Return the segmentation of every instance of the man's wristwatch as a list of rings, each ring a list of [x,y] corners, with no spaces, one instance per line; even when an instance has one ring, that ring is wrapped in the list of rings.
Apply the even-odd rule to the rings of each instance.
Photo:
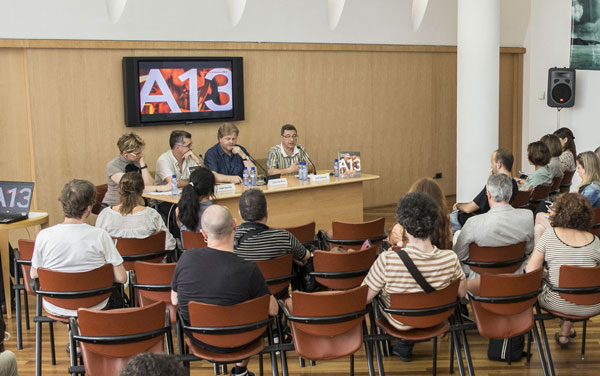
[[[146,165],[142,167],[140,167],[140,170],[146,169],[148,166]]]
[[[248,155],[244,155],[246,156],[243,158],[243,160],[248,161],[250,161],[250,159]]]

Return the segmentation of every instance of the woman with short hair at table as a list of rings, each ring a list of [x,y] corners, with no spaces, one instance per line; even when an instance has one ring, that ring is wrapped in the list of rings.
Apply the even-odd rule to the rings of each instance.
[[[179,201],[177,205],[176,214],[177,221],[179,226],[182,231],[187,231],[199,233],[202,228],[201,219],[205,209],[212,205],[211,199],[214,197],[215,178],[213,173],[208,169],[204,167],[199,167],[192,172],[190,176],[190,181],[188,185],[184,187]]]
[[[588,231],[592,222],[592,209],[588,200],[579,193],[565,193],[557,198],[551,209],[551,215],[550,219],[552,227],[547,229],[543,234],[536,245],[527,263],[526,272],[530,272],[544,266],[548,272],[548,279],[553,286],[559,286],[560,267],[564,265],[591,267],[600,265],[600,240]],[[538,299],[542,307],[565,314],[579,316],[586,316],[600,313],[600,304],[592,305],[577,305],[565,300],[556,292],[551,291],[545,285]],[[569,339],[575,337],[575,332],[570,321],[561,321],[560,329],[555,335],[555,339],[562,349],[568,347]]]
[[[144,206],[144,201],[142,195],[144,188],[144,182],[141,174],[134,172],[129,172],[124,174],[120,180],[118,190],[120,204],[103,210],[99,215],[96,222],[96,227],[103,228],[113,237],[142,239],[161,231],[165,231],[165,249],[170,250],[174,249],[176,244],[175,239],[168,230],[161,216],[155,209]]]
[[[108,163],[106,168],[107,184],[108,187],[102,203],[103,208],[119,204],[118,185],[123,175],[128,172],[136,172],[142,175],[144,185],[143,192],[168,191],[171,189],[171,185],[154,185],[154,179],[148,170],[148,166],[144,159],[143,150],[145,146],[145,142],[135,133],[128,133],[121,136],[116,144],[121,154]]]

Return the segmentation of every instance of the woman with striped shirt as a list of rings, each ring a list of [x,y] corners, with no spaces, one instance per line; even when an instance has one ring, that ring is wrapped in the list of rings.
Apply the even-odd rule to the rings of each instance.
[[[526,268],[527,272],[539,269],[545,262],[548,273],[548,278],[553,286],[558,286],[560,267],[566,265],[589,267],[600,265],[600,240],[592,234],[586,231],[591,227],[592,217],[592,211],[590,203],[583,195],[576,193],[565,193],[559,197],[551,207],[551,227],[544,232],[531,255]],[[586,306],[574,304],[563,299],[556,293],[545,287],[539,297],[539,302],[542,307],[566,314],[578,316],[586,316],[600,313],[600,304]],[[560,329],[555,335],[555,339],[562,348],[567,348],[570,338],[574,338],[576,333],[570,321],[561,321]]]

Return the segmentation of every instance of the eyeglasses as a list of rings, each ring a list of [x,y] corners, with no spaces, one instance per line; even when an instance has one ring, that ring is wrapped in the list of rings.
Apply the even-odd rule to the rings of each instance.
[[[192,144],[190,141],[190,143],[186,145],[184,144],[179,144],[180,146],[185,148],[192,149],[193,142]]]
[[[128,154],[132,155],[132,156],[137,158],[138,156],[142,155],[142,152],[141,151],[136,153],[132,152],[128,152]]]
[[[284,137],[282,138],[289,139],[296,139],[299,137],[296,135],[286,135],[281,137]]]

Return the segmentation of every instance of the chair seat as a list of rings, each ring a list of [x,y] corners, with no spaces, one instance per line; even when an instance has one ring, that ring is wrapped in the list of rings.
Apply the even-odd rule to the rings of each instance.
[[[376,325],[387,333],[394,337],[412,341],[427,340],[442,334],[446,332],[450,329],[450,325],[448,321],[445,321],[435,326],[428,328],[415,328],[407,330],[400,330],[396,328],[385,318],[376,318]]]
[[[533,327],[534,320],[532,312],[532,307],[518,314],[508,315],[499,315],[489,311],[482,307],[481,303],[471,300],[474,315],[479,333],[484,337],[502,339],[512,337],[526,333]]]
[[[575,321],[580,321],[586,320],[597,315],[583,316],[570,315],[559,312],[547,309],[542,307],[544,310],[553,315],[557,317]]]
[[[266,347],[262,336],[256,339],[243,349],[239,351],[231,353],[216,353],[198,346],[192,342],[190,338],[186,336],[185,341],[189,348],[191,353],[198,357],[209,361],[223,363],[233,363],[253,356],[261,352]]]
[[[357,325],[346,332],[335,336],[317,336],[309,334],[301,330],[297,329],[296,325],[292,324],[292,336],[294,340],[295,350],[297,354],[303,358],[311,360],[330,360],[353,354],[361,348],[363,341],[361,325]]]
[[[53,315],[47,312],[46,313],[46,317],[53,319],[53,320],[67,324],[69,323],[69,321],[70,317],[66,316],[61,316]]]

